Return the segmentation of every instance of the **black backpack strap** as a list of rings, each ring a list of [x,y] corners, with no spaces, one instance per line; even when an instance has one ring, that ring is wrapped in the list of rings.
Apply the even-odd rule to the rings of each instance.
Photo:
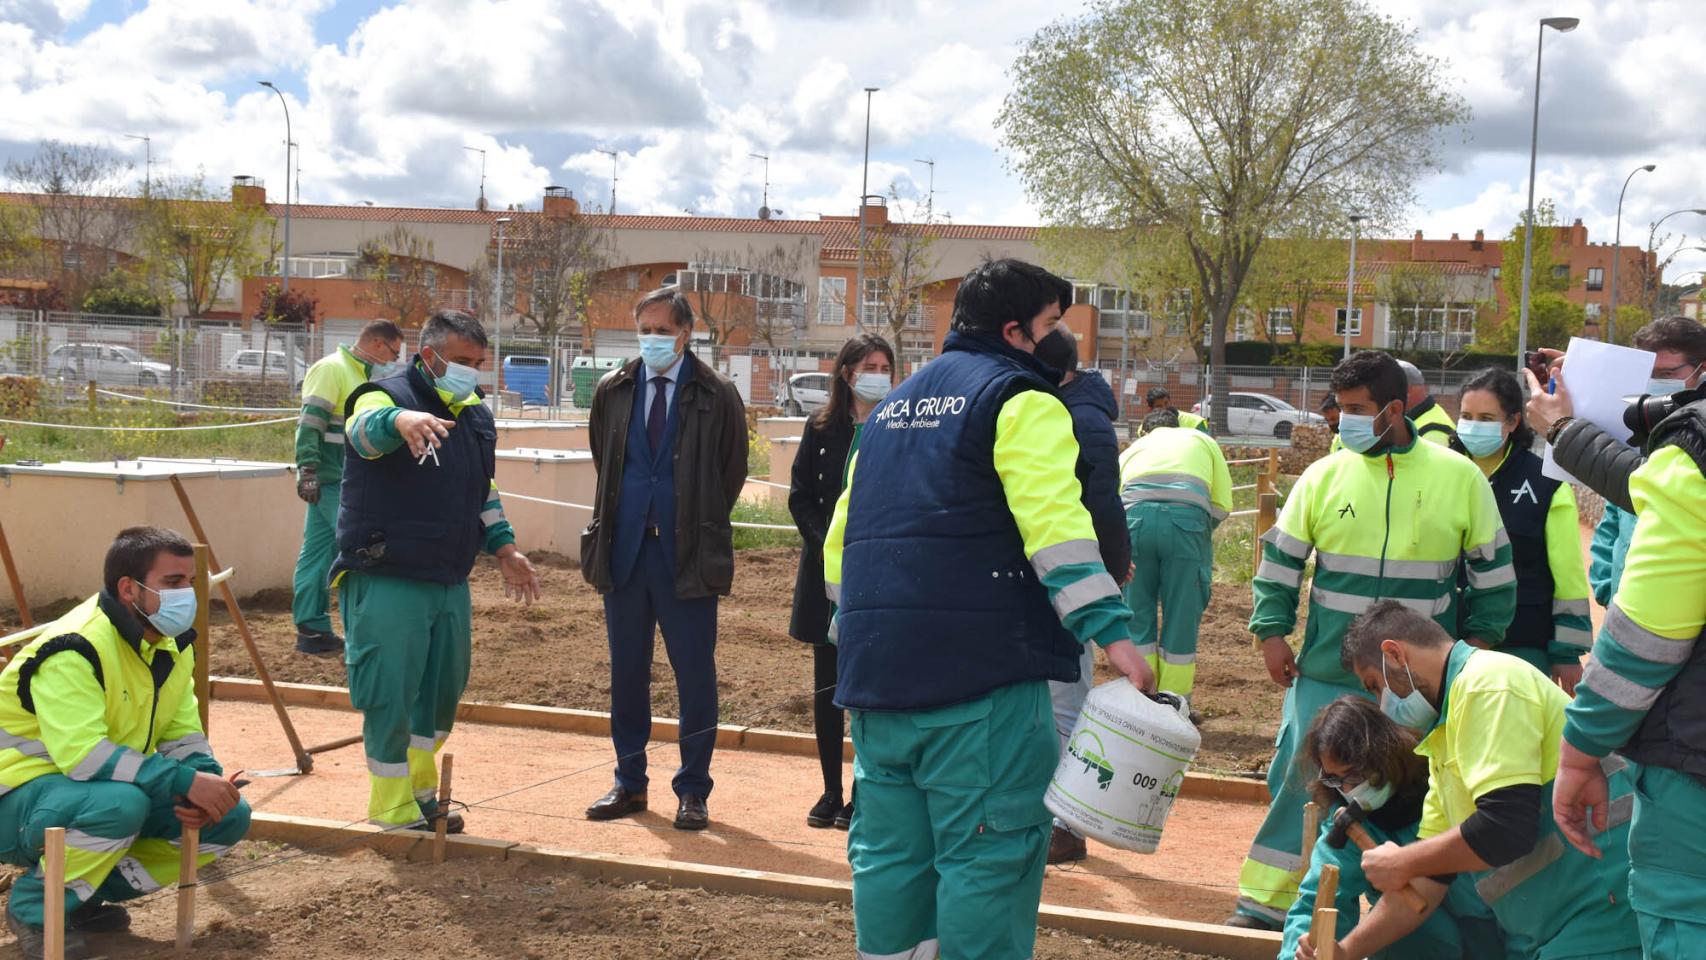
[[[49,640],[37,648],[29,660],[20,667],[18,678],[18,695],[23,709],[32,714],[36,712],[30,686],[33,678],[43,662],[50,656],[68,651],[77,653],[89,662],[97,682],[104,690],[104,674],[98,654],[90,641],[77,633],[68,633]]]

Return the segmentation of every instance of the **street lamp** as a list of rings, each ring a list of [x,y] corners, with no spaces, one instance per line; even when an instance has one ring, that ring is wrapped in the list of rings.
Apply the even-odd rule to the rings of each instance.
[[[495,220],[497,227],[497,247],[495,325],[493,344],[495,359],[494,387],[497,395],[496,404],[501,410],[501,388],[502,366],[501,343],[502,318],[504,306],[504,271],[503,262],[505,226],[513,221],[511,217],[499,217]]]
[[[1366,219],[1366,215],[1354,213],[1348,216],[1352,226],[1347,285],[1346,304],[1344,318],[1344,358],[1348,359],[1351,352],[1351,320],[1353,308],[1354,289],[1356,272],[1356,248],[1360,222]],[[1303,322],[1301,317],[1296,322]]]
[[[863,329],[864,277],[866,222],[865,208],[868,198],[868,175],[871,113],[872,95],[880,89],[876,87],[866,87],[867,105],[865,128],[864,161],[861,190],[856,281],[856,311],[855,315],[857,327]]]
[[[1517,356],[1518,370],[1522,369],[1522,357],[1525,352],[1531,297],[1533,220],[1541,73],[1544,34],[1546,27],[1565,33],[1574,30],[1581,23],[1578,17],[1551,17],[1539,20],[1536,68],[1536,79],[1531,134],[1531,149],[1524,237],[1524,262],[1521,286]]]
[[[1611,290],[1607,325],[1606,342],[1615,344],[1616,316],[1618,293],[1618,268],[1621,257],[1620,237],[1621,225],[1621,210],[1628,183],[1637,172],[1653,172],[1657,166],[1653,164],[1647,164],[1630,171],[1620,192],[1617,208],[1611,276]]]
[[[1685,213],[1706,216],[1706,208],[1685,208],[1668,213],[1652,224],[1649,233],[1649,240],[1646,251],[1649,260],[1654,262],[1654,268],[1644,284],[1643,294],[1653,304],[1652,309],[1656,315],[1657,309],[1656,291],[1658,271],[1655,256],[1656,233],[1661,224],[1672,217]]]
[[[291,158],[291,145],[292,141],[288,108],[288,103],[282,92],[271,81],[259,81],[259,85],[270,89],[277,94],[284,109],[287,131],[286,143],[287,147],[285,187],[285,217],[283,258],[281,270],[282,278],[282,291],[288,294],[290,283],[290,262],[291,244],[290,240],[291,222],[291,192],[290,188]]]

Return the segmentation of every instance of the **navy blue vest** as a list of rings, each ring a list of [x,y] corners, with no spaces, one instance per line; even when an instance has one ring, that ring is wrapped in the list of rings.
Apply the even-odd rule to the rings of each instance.
[[[1546,543],[1546,521],[1552,498],[1561,482],[1542,474],[1543,459],[1529,450],[1512,450],[1503,464],[1489,477],[1513,551],[1513,564],[1517,578],[1517,609],[1502,645],[1514,648],[1545,649],[1553,634],[1552,610],[1554,586]]]
[[[674,447],[679,415],[679,390],[692,375],[694,359],[686,358],[671,389],[665,429],[658,453],[653,456],[646,427],[646,402],[655,389],[650,382],[653,373],[642,364],[637,371],[634,407],[630,418],[614,527],[611,569],[612,583],[619,587],[627,583],[636,564],[649,521],[658,528],[660,547],[673,566],[676,512]]]
[[[856,461],[845,533],[839,615],[837,705],[854,709],[898,711],[928,709],[970,700],[1011,684],[1035,680],[1075,681],[1080,643],[1063,628],[1029,562],[992,458],[996,419],[1005,401],[1024,390],[1052,390],[1057,377],[1032,357],[991,338],[952,333],[939,356],[906,381],[866,420]]]
[[[351,570],[452,585],[466,580],[485,539],[480,514],[488,499],[495,470],[496,427],[491,411],[483,404],[467,407],[454,417],[417,367],[418,354],[404,373],[360,386],[348,398],[345,413],[348,418],[357,398],[371,391],[382,390],[401,408],[457,421],[437,450],[437,466],[431,456],[421,465],[406,446],[372,461],[354,455],[346,458],[337,528],[338,557],[333,572]]]

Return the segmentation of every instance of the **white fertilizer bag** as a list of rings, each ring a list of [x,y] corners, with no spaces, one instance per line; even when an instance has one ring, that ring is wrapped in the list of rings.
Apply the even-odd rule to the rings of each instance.
[[[1098,686],[1089,693],[1045,797],[1047,808],[1076,831],[1114,847],[1148,854],[1156,851],[1168,812],[1182,786],[1185,774],[1200,745],[1201,735],[1189,720],[1183,699],[1165,692],[1152,699],[1122,678]]]

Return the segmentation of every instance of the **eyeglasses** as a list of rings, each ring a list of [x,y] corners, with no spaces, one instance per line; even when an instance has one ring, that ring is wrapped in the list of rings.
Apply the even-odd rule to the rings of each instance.
[[[1700,364],[1690,363],[1686,361],[1669,368],[1655,369],[1654,374],[1655,379],[1687,379]]]
[[[1352,789],[1366,781],[1367,777],[1322,775],[1319,779],[1320,784],[1328,789],[1339,790]]]

